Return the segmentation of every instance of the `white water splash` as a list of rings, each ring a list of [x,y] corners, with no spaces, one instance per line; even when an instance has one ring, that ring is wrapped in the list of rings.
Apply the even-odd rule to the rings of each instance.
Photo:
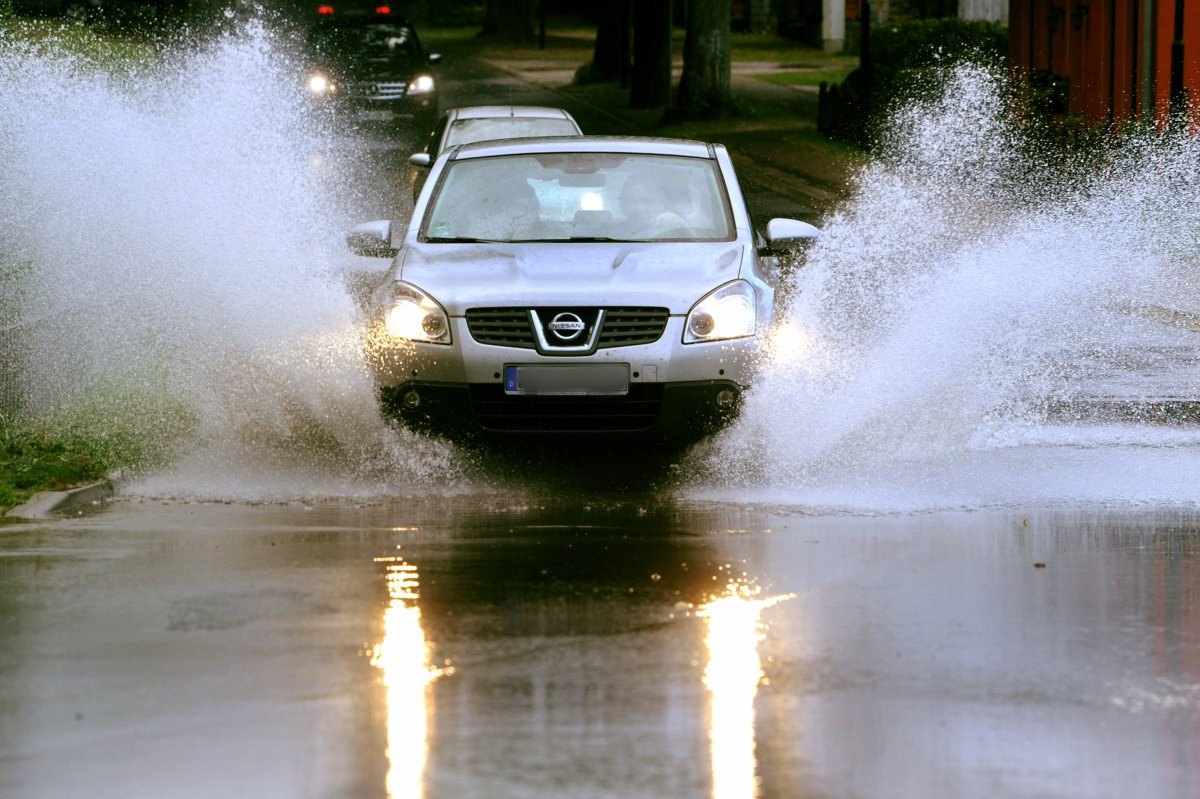
[[[1029,160],[1022,134],[1002,104],[1005,86],[985,70],[964,66],[953,73],[939,98],[900,111],[880,157],[862,172],[858,196],[825,223],[776,334],[773,353],[739,423],[692,458],[695,476],[686,490],[689,495],[861,510],[902,510],[1038,502],[1194,502],[1200,498],[1200,441],[1191,433],[1167,439],[1159,429],[1143,427],[1050,426],[1042,411],[1051,406],[1082,408],[1101,398],[1127,403],[1200,398],[1200,274],[1196,267],[1200,205],[1191,187],[1200,173],[1200,141],[1174,136],[1142,138],[1117,151],[1107,165],[1067,184],[1048,182]],[[1164,324],[1147,310],[1170,314],[1178,324]]]
[[[28,406],[36,411],[65,406],[115,387],[134,399],[155,397],[155,408],[124,407],[134,429],[143,421],[148,436],[163,427],[138,415],[154,412],[164,397],[190,419],[187,434],[170,443],[181,459],[177,472],[146,479],[142,490],[254,499],[301,492],[398,491],[409,485],[426,488],[461,478],[462,465],[451,448],[391,431],[378,415],[373,387],[360,353],[357,310],[338,275],[344,259],[345,199],[309,165],[313,154],[328,146],[329,132],[312,118],[284,42],[261,23],[251,22],[208,43],[169,51],[137,74],[115,78],[63,54],[0,38],[0,251],[23,275],[19,317],[8,322],[21,332],[31,354],[23,376]]]

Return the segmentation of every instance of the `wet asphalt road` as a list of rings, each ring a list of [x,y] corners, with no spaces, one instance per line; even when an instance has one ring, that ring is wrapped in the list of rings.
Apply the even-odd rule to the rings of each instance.
[[[1200,617],[1196,609],[1197,518],[1171,513],[968,513],[836,518],[643,498],[559,499],[484,495],[316,505],[183,504],[122,499],[73,519],[0,527],[0,795],[7,797],[715,797],[1192,797],[1200,793]]]

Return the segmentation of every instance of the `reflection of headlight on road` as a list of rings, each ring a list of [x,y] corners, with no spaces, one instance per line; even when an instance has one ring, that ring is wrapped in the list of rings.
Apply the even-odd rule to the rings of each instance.
[[[336,86],[330,79],[323,75],[318,73],[314,73],[308,78],[307,87],[311,94],[318,96],[322,96],[336,92]]]
[[[408,95],[429,93],[435,90],[435,83],[433,77],[426,75],[421,75],[410,82],[407,88]]]

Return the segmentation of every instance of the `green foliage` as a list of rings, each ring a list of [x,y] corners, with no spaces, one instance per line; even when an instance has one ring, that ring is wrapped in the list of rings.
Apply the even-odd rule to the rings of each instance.
[[[84,445],[106,469],[127,472],[138,472],[168,464],[173,457],[177,443],[195,430],[196,416],[187,405],[174,399],[165,387],[143,386],[133,389],[118,385],[107,385],[93,389],[80,398],[60,405],[38,418],[45,426],[66,438]]]
[[[1007,30],[995,23],[947,18],[912,20],[880,28],[872,34],[871,47],[872,84],[870,88],[869,126],[878,125],[898,106],[939,92],[945,72],[962,63],[974,63],[993,68],[1004,63],[1007,51]]]
[[[165,465],[174,457],[177,442],[194,432],[196,420],[191,410],[162,391],[134,391],[115,387],[90,391],[86,396],[58,406],[36,418],[0,413],[0,507],[16,504],[37,491],[58,489],[90,482],[115,473],[132,474]]]
[[[876,73],[886,85],[889,76],[902,80],[904,71],[949,66],[966,60],[992,62],[1004,57],[1007,51],[1007,29],[996,23],[947,18],[937,19],[911,20],[872,28],[870,57]]]
[[[37,491],[59,489],[94,481],[103,477],[106,472],[100,458],[86,442],[53,434],[43,425],[20,422],[10,416],[0,414],[0,507],[8,507],[21,503]]]
[[[0,13],[0,44],[6,34],[15,42],[20,42],[36,51],[70,56],[81,71],[99,71],[118,76],[130,74],[155,62],[158,56],[154,43],[144,36],[113,35],[94,26],[81,24],[58,18],[6,17]]]
[[[959,64],[969,62],[990,66],[1003,65],[1007,51],[1007,29],[995,23],[946,18],[906,20],[873,28],[869,46],[870,82],[863,70],[856,70],[839,83],[822,86],[820,129],[824,135],[869,147],[874,137],[873,133],[895,107],[937,89],[942,72]]]

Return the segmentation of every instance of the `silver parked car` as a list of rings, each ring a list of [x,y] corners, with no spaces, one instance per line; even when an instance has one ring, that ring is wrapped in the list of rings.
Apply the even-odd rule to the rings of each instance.
[[[691,443],[735,418],[742,393],[754,378],[757,351],[774,316],[773,246],[816,235],[816,228],[798,220],[772,219],[761,236],[754,229],[729,155],[722,145],[671,139],[578,136],[483,142],[450,149],[436,160],[407,228],[393,247],[390,221],[360,224],[349,236],[350,248],[360,255],[394,255],[389,272],[369,299],[368,353],[385,410],[409,427],[459,438],[485,436],[600,436],[650,445]]]
[[[455,146],[482,141],[508,138],[583,135],[579,125],[569,112],[561,108],[541,106],[501,105],[454,107],[443,114],[430,134],[425,150],[410,156],[410,162],[420,169],[414,181],[413,198],[417,198],[425,181],[426,171],[443,151]]]

